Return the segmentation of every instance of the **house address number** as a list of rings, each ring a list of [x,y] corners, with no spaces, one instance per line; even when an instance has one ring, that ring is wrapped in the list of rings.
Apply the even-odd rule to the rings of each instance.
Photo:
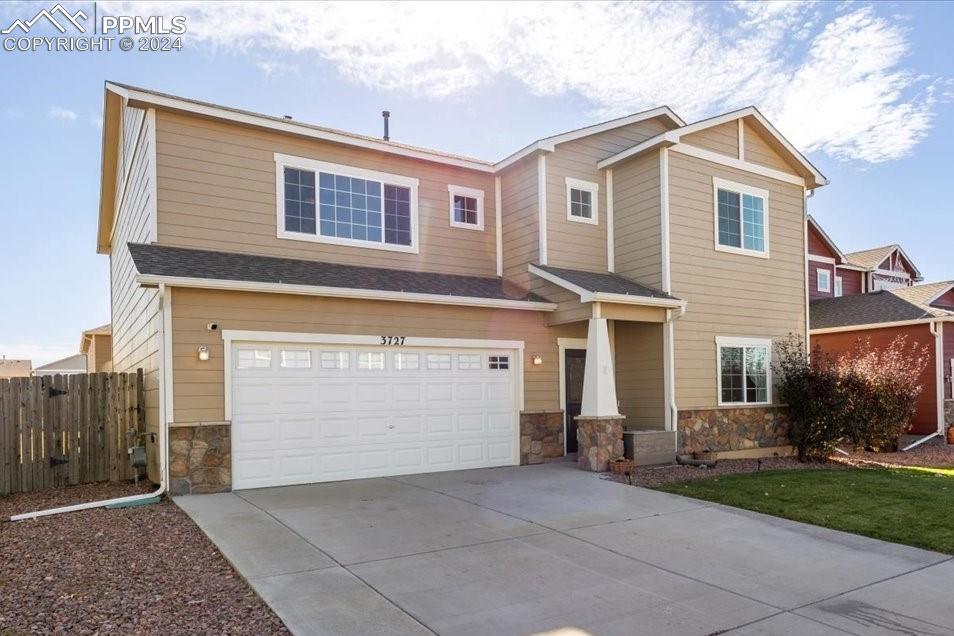
[[[381,340],[381,345],[396,345],[400,346],[405,344],[405,336],[380,336]]]

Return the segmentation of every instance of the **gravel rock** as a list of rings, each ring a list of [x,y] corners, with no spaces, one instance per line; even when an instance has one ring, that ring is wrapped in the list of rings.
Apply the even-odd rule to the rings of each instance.
[[[94,509],[15,523],[0,520],[0,634],[36,633],[41,634],[289,634],[283,624],[235,571],[196,525],[166,497],[159,504],[118,510]],[[94,484],[0,497],[0,518],[40,509],[150,491],[148,487],[129,484]]]

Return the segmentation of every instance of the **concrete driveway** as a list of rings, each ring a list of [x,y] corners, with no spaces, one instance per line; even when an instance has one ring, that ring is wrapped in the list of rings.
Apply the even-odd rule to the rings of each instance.
[[[254,490],[175,499],[295,634],[529,634],[561,630],[559,634],[806,634],[954,634],[954,562],[947,556],[610,482],[564,463],[479,470]]]

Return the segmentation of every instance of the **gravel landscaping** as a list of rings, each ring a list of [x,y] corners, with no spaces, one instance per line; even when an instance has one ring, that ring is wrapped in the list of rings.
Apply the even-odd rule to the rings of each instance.
[[[238,575],[197,526],[166,497],[159,504],[118,510],[95,509],[16,523],[0,521],[0,634],[53,633],[83,634],[142,633],[191,634],[288,634],[283,624]],[[0,497],[0,520],[22,512],[149,491],[147,487],[128,484],[94,484]]]

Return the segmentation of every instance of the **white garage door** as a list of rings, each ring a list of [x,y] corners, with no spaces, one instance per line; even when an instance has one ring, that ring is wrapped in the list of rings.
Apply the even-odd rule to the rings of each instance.
[[[231,352],[233,485],[236,489],[517,464],[516,361],[514,350],[495,350],[258,343],[233,343]]]

